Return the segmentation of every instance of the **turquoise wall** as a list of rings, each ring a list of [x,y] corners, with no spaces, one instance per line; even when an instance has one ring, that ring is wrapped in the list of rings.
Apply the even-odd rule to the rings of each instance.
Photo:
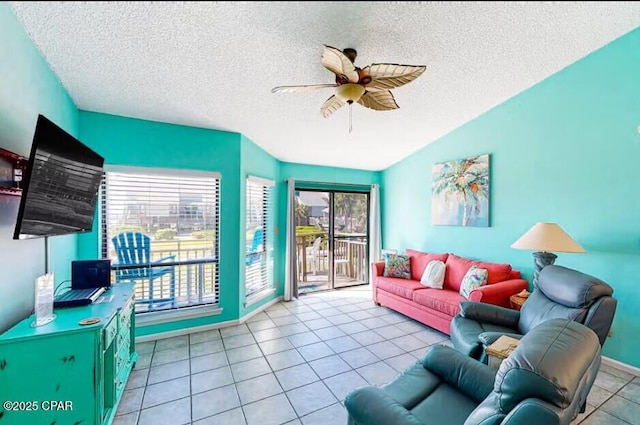
[[[276,217],[277,228],[285,228],[284,222],[286,213],[286,185],[282,176],[311,181],[368,185],[380,182],[380,173],[376,172],[286,163],[281,163],[249,139],[239,134],[174,125],[91,112],[80,111],[80,136],[85,143],[105,157],[106,165],[130,166],[217,171],[221,173],[220,253],[238,253],[234,255],[221,254],[220,275],[220,305],[223,309],[222,315],[193,319],[158,325],[139,327],[137,332],[139,336],[236,319],[245,315],[283,294],[284,245],[285,241],[283,232],[278,232],[275,247],[275,277],[277,290],[274,294],[246,307],[244,306],[245,244],[245,196],[246,177],[250,175],[275,181],[277,202]],[[95,258],[99,256],[97,227],[95,232],[78,236],[78,248],[82,258]],[[174,149],[179,145],[179,153]]]
[[[241,170],[240,157],[241,149],[240,134],[175,125],[90,112],[80,111],[80,130],[81,140],[105,157],[105,165],[111,165],[212,171],[221,173],[220,224],[219,242],[220,246],[220,307],[224,310],[221,315],[198,318],[151,326],[138,327],[138,336],[235,319],[239,318],[239,256],[227,255],[223,253],[240,252],[240,213],[240,174]],[[98,228],[93,233],[79,236],[79,252],[86,258],[98,258]]]
[[[239,263],[240,287],[239,307],[241,317],[253,311],[282,294],[277,291],[272,295],[264,298],[254,303],[247,307],[244,306],[245,290],[245,253],[246,247],[244,242],[246,238],[246,176],[253,176],[277,182],[279,173],[279,162],[272,156],[248,138],[242,135],[241,143],[240,206],[240,233],[239,237],[241,242],[239,255],[241,260]],[[279,256],[282,251],[279,246],[274,246],[274,261]],[[274,215],[278,216],[280,212],[276,210]],[[275,196],[277,197],[278,189],[276,186]]]
[[[280,294],[284,295],[285,266],[287,191],[287,185],[286,180],[291,179],[299,181],[326,183],[326,185],[320,184],[313,188],[320,188],[342,190],[348,190],[350,185],[360,185],[367,186],[381,183],[381,172],[335,167],[320,166],[285,162],[280,162],[280,171],[277,183],[278,197],[278,214],[277,221],[280,231],[277,238],[279,250],[275,265],[276,271],[276,280]]]
[[[530,278],[533,266],[531,252],[511,249],[510,245],[537,222],[556,222],[588,250],[586,254],[558,254],[557,264],[577,269],[605,280],[613,286],[619,303],[613,326],[613,334],[604,345],[604,355],[635,366],[640,366],[640,321],[636,318],[640,303],[640,286],[637,282],[640,275],[640,204],[637,200],[637,164],[640,157],[640,136],[636,130],[640,122],[640,28],[608,45],[463,126],[384,171],[382,176],[384,191],[382,196],[383,244],[385,248],[416,248],[434,252],[449,252],[490,261],[509,262]],[[430,221],[431,168],[434,163],[486,153],[490,154],[490,228],[431,226]]]
[[[6,2],[1,2],[0,7],[0,147],[25,156],[29,154],[38,113],[43,114],[74,136],[78,136],[78,110],[62,85],[31,41]],[[45,272],[44,259],[44,239],[13,241],[12,237],[20,198],[15,196],[0,195],[0,269],[2,273],[2,282],[0,286],[0,333],[29,315],[33,307],[35,278]],[[50,238],[51,265],[56,284],[70,278],[70,263],[76,256],[76,236],[60,236]]]

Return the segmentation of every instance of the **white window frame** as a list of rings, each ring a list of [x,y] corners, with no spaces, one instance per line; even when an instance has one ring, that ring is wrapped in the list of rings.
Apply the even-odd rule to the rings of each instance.
[[[245,307],[249,306],[275,292],[274,264],[275,220],[275,181],[248,175],[245,182],[245,230],[262,228],[262,243],[257,246],[254,240],[248,241],[245,251]],[[247,291],[252,284],[258,287],[255,291]]]
[[[196,303],[137,314],[137,324],[154,324],[190,318],[221,314],[223,309],[219,308],[220,291],[219,249],[220,243],[220,192],[221,182],[220,173],[214,172],[143,167],[123,166],[106,166],[105,167],[105,177],[101,186],[99,219],[100,225],[98,241],[99,250],[104,258],[109,258],[109,252],[111,248],[111,242],[108,237],[108,222],[107,218],[108,210],[107,206],[108,198],[108,174],[113,173],[136,175],[153,176],[175,178],[193,178],[216,179],[212,186],[217,193],[212,205],[216,210],[214,228],[215,234],[211,259],[207,259],[207,263],[215,263],[215,272],[213,276],[215,292],[213,302]]]

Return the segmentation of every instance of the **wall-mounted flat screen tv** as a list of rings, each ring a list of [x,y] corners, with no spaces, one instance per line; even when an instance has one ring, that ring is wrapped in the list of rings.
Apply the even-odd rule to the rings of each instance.
[[[14,235],[14,239],[23,239],[88,232],[92,230],[96,208],[99,188],[103,173],[104,158],[98,154],[44,116],[39,115],[37,121],[29,159],[23,179],[23,188]]]

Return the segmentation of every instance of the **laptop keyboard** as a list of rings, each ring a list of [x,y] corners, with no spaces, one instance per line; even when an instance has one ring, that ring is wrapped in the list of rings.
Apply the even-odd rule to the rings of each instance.
[[[80,299],[89,298],[96,290],[96,288],[91,288],[87,289],[77,289],[68,291],[61,295],[54,300],[58,301],[62,301],[72,299]]]

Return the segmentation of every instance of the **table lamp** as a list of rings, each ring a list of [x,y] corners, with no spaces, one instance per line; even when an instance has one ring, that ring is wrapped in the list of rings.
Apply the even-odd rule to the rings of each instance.
[[[574,240],[556,223],[541,223],[539,222],[512,244],[511,248],[536,251],[533,253],[534,259],[534,266],[533,283],[535,288],[537,286],[538,278],[540,271],[545,267],[554,263],[557,256],[551,252],[584,253],[586,252],[584,248]]]

